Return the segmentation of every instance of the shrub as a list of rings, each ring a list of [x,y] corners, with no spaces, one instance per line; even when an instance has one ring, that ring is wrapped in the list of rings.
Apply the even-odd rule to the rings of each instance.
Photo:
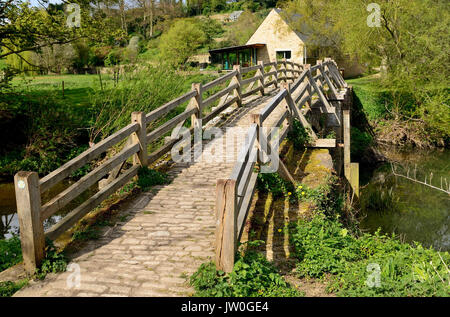
[[[309,221],[301,220],[291,226],[291,241],[295,249],[295,257],[299,260],[297,271],[300,276],[307,276],[320,278],[331,273],[328,290],[337,292],[338,296],[450,296],[450,272],[448,268],[450,257],[449,252],[437,252],[431,248],[425,249],[419,243],[413,246],[399,241],[396,237],[383,235],[378,232],[374,234],[365,234],[358,238],[350,233],[336,218],[327,218],[322,214],[318,214]],[[380,276],[380,285],[371,285],[367,282],[374,268],[379,268]]]
[[[305,147],[305,145],[311,141],[309,136],[306,130],[302,125],[299,120],[294,119],[293,122],[293,128],[292,130],[288,132],[288,141],[289,139],[293,143],[295,148],[297,149],[301,149]]]
[[[232,272],[229,274],[216,270],[214,263],[211,262],[202,264],[197,271],[190,277],[190,283],[194,288],[196,292],[195,296],[218,297],[297,297],[302,295],[300,292],[290,286],[279,274],[277,270],[262,254],[251,251],[248,251],[244,256],[239,255]]]
[[[138,179],[137,184],[143,191],[147,191],[151,187],[157,185],[162,185],[167,183],[168,181],[167,174],[156,171],[157,170],[150,169],[147,167],[142,167],[138,172]]]
[[[15,236],[11,238],[6,240],[0,240],[0,272],[22,261],[22,256],[21,245],[19,237]]]

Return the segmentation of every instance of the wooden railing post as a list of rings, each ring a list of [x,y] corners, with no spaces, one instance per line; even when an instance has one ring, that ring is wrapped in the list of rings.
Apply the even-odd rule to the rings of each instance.
[[[138,152],[133,157],[133,164],[135,165],[139,164],[142,167],[147,166],[148,158],[147,148],[146,117],[144,112],[133,112],[131,116],[131,121],[139,124],[139,128],[136,132],[131,135],[132,143],[138,143],[140,147]]]
[[[262,61],[258,61],[258,65],[261,67],[257,70],[256,74],[257,76],[261,76],[261,79],[259,80],[259,84],[261,96],[264,96],[264,62]]]
[[[191,127],[201,128],[203,128],[198,126],[199,122],[200,121],[197,120],[202,118],[202,106],[203,108],[202,102],[203,104],[202,97],[203,91],[201,83],[192,83],[192,90],[196,90],[197,91],[197,95],[191,99],[194,106],[197,110],[191,117]]]
[[[236,83],[238,86],[235,91],[236,91],[236,93],[238,98],[237,103],[239,108],[240,107],[242,106],[242,87],[241,83],[242,79],[241,71],[242,69],[241,65],[234,65],[233,68],[234,71],[238,71],[237,72],[236,76],[233,77],[230,84],[232,84]]]
[[[319,88],[322,88],[323,84],[323,78],[322,80],[323,74],[321,70],[322,64],[322,60],[317,60],[316,65],[320,65],[319,69],[318,67],[317,70],[316,75],[320,75],[320,77],[317,85],[318,85]]]
[[[41,219],[41,199],[40,192],[39,177],[37,173],[20,171],[14,177],[16,201],[20,229],[20,233],[24,267],[27,273],[33,274],[42,261],[45,255],[45,241],[43,223]]]
[[[237,191],[236,180],[230,179],[217,179],[216,196],[216,233],[215,256],[216,268],[228,273],[233,270],[237,248]]]
[[[283,58],[282,61],[283,65],[284,81],[282,82],[287,83],[287,67],[286,58]]]
[[[256,140],[257,148],[256,146],[257,150],[256,156],[258,165],[259,163],[260,165],[264,158],[263,157],[264,154],[262,150],[261,144],[261,140],[260,135],[262,131],[262,126],[263,124],[260,113],[254,113],[250,114],[250,120],[251,120],[250,124],[257,124]]]
[[[311,83],[307,83],[307,89],[308,97],[307,104],[310,109],[312,105],[312,92]],[[311,65],[309,64],[305,64],[304,67],[304,69],[309,71],[310,73]],[[309,76],[310,79],[313,76]]]

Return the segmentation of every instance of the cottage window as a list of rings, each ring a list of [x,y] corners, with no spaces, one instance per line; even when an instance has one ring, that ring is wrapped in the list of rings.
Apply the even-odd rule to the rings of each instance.
[[[290,50],[288,51],[277,51],[276,54],[277,60],[281,60],[285,58],[287,60],[291,59],[291,52]]]

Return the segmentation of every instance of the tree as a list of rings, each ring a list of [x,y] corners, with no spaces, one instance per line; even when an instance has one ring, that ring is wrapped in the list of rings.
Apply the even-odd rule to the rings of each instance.
[[[399,107],[398,117],[412,119],[425,124],[430,128],[437,128],[442,137],[450,137],[450,119],[448,89],[450,78],[450,43],[449,39],[450,19],[450,2],[443,0],[378,0],[379,11],[374,8],[371,0],[295,0],[287,3],[284,14],[285,18],[289,20],[292,27],[299,32],[308,34],[307,45],[325,43],[339,54],[348,54],[356,57],[362,62],[377,67],[383,62],[387,73],[382,82],[387,88],[401,95],[403,103]]]
[[[168,63],[174,67],[184,66],[188,59],[206,40],[205,33],[198,27],[198,23],[188,19],[183,19],[175,22],[169,30],[168,32],[162,35],[159,47],[161,51],[162,56]]]

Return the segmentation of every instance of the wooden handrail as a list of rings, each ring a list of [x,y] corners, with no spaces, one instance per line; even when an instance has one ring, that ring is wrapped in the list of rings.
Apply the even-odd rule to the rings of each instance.
[[[135,123],[131,123],[117,132],[93,146],[75,158],[66,163],[59,168],[44,177],[40,181],[40,192],[43,193],[61,181],[68,176],[74,171],[88,163],[99,156],[102,153],[107,151],[110,147],[123,140],[139,129],[139,125]]]

